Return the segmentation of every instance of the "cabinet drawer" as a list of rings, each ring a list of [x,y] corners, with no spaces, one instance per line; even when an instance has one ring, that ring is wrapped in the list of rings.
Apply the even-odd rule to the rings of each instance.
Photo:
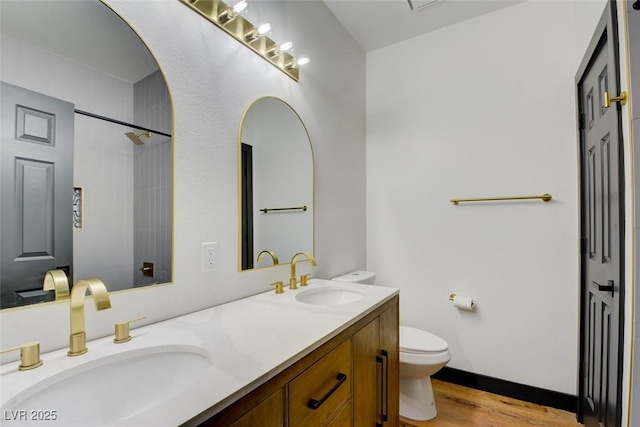
[[[353,427],[352,418],[352,403],[350,400],[340,411],[337,416],[333,419],[327,427]]]
[[[289,427],[305,427],[320,426],[330,419],[339,407],[346,401],[350,399],[351,389],[351,340],[347,340],[310,367],[289,383]]]

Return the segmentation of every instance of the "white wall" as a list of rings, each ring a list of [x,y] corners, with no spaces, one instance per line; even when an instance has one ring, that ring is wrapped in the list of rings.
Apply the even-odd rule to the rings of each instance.
[[[578,183],[574,77],[605,4],[600,1],[572,2],[531,1],[408,40],[367,54],[367,268],[377,272],[377,282],[401,287],[401,323],[430,330],[448,341],[452,355],[450,367],[576,395],[578,341]],[[455,197],[540,194],[546,192],[553,194],[551,203],[537,201],[452,205],[448,200]],[[476,312],[457,311],[448,299],[451,292],[471,296],[478,302]]]
[[[274,40],[296,42],[296,54],[307,54],[313,61],[301,72],[300,83],[295,82],[176,0],[138,1],[119,1],[107,0],[107,4],[117,10],[139,34],[156,57],[168,83],[174,109],[174,284],[111,294],[112,309],[97,313],[91,307],[86,310],[88,339],[112,334],[114,322],[140,315],[147,316],[144,325],[270,289],[269,284],[277,280],[288,280],[288,266],[241,273],[237,272],[238,240],[237,133],[242,112],[254,100],[263,96],[276,96],[285,100],[297,110],[308,129],[314,149],[316,168],[316,276],[329,277],[365,265],[365,195],[362,189],[365,184],[365,88],[364,83],[365,55],[340,25],[322,2],[255,2],[251,7],[253,13],[272,23]],[[66,303],[53,303],[44,307],[0,311],[0,332],[3,348],[34,340],[40,341],[43,352],[68,346],[68,307]],[[215,272],[201,273],[201,242],[218,241],[220,267]],[[309,264],[299,265],[299,273],[304,273]],[[11,356],[1,361],[16,359]]]

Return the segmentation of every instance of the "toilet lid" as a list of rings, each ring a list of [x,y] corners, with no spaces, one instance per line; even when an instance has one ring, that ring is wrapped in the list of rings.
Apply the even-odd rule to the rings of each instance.
[[[429,332],[422,330],[406,326],[400,326],[400,350],[406,352],[418,353],[433,352],[440,352],[448,349],[448,345],[445,340]]]

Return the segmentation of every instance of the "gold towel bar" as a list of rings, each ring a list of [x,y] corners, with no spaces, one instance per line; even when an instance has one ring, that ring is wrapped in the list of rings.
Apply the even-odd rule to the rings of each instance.
[[[459,204],[461,202],[467,202],[490,201],[520,200],[536,199],[540,199],[545,202],[549,202],[552,198],[551,194],[545,193],[541,195],[517,196],[494,197],[474,198],[455,198],[450,200],[451,203],[455,205]]]
[[[305,204],[305,206],[296,207],[278,208],[266,208],[260,209],[261,212],[266,213],[270,212],[271,211],[279,211],[296,210],[300,210],[305,211],[309,208]]]

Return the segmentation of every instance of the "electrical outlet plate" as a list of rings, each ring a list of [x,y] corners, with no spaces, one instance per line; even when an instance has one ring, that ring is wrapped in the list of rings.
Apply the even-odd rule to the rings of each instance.
[[[203,272],[206,272],[216,270],[218,262],[217,260],[218,256],[217,251],[217,242],[211,242],[207,243],[202,243],[202,268]]]

